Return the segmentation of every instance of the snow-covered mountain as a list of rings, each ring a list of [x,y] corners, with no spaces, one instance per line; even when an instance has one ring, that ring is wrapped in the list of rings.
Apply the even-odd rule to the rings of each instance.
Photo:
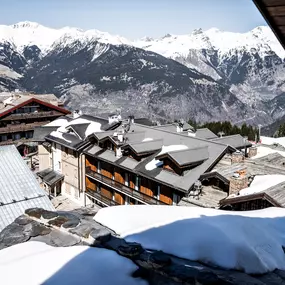
[[[10,26],[0,25],[0,42],[8,42],[14,45],[18,52],[22,53],[25,47],[34,45],[38,47],[43,55],[47,54],[52,48],[53,44],[56,44],[56,42],[65,40],[67,44],[74,40],[87,41],[96,40],[103,43],[118,44],[126,44],[130,43],[127,39],[117,36],[113,36],[108,33],[95,30],[90,30],[84,31],[80,29],[71,27],[66,27],[59,29],[55,29],[46,27],[34,22],[25,21]]]
[[[99,108],[105,112],[113,111],[114,108],[123,108],[130,112],[139,105],[139,114],[160,118],[173,119],[178,117],[195,118],[202,121],[228,119],[234,122],[271,123],[285,115],[285,100],[280,99],[285,91],[285,52],[271,31],[268,27],[259,27],[247,33],[241,34],[221,31],[215,28],[205,31],[198,29],[187,35],[167,35],[158,39],[146,37],[140,40],[132,41],[125,38],[96,30],[85,31],[75,28],[65,27],[61,29],[53,29],[31,22],[23,22],[10,26],[0,26],[0,89],[24,88],[39,92],[52,92],[66,99],[69,106],[83,109],[93,112]]]

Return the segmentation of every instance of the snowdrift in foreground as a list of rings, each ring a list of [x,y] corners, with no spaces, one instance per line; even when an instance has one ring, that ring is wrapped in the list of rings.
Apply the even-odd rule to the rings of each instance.
[[[128,285],[147,285],[145,281],[131,277],[131,275],[138,267],[129,260],[116,254],[115,252],[104,249],[93,248],[85,246],[78,246],[63,248],[55,248],[40,242],[28,242],[10,247],[0,251],[0,262],[1,284],[10,285],[36,285],[40,284],[51,285],[67,284],[71,285],[86,284],[107,284],[111,285],[115,284]]]
[[[228,269],[234,269],[244,271],[248,273],[266,273],[277,268],[285,271],[285,256],[282,247],[285,243],[285,209],[277,208],[246,212],[232,212],[200,208],[165,206],[120,206],[101,209],[94,219],[98,222],[110,228],[123,237],[128,241],[141,243],[145,248],[160,250],[179,257],[216,265]]]

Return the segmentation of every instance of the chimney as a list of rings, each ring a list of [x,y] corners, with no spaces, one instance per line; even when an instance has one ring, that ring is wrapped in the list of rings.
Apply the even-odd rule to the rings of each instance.
[[[183,132],[184,120],[179,120],[177,127],[177,132]]]
[[[230,184],[229,191],[229,195],[235,194],[236,196],[239,192],[239,191],[248,187],[248,176],[244,175],[245,176],[239,175],[237,172],[234,176],[230,178]]]
[[[255,146],[253,146],[249,148],[248,155],[249,158],[253,157],[257,155],[257,147]]]
[[[242,152],[238,151],[237,151],[233,153],[232,152],[231,159],[231,164],[240,163],[244,162],[244,156]]]
[[[74,110],[73,113],[73,118],[75,119],[79,117],[80,115],[79,114],[79,110]]]
[[[128,119],[129,123],[133,124],[135,121],[135,116],[132,115],[128,117],[130,118]]]
[[[123,142],[123,137],[124,139],[123,133],[118,133],[117,139],[118,137],[119,142]]]

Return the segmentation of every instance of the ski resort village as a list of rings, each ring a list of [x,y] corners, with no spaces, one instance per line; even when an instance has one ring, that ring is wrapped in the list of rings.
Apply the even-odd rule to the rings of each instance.
[[[143,39],[132,44],[125,39],[96,31],[96,47],[91,62],[98,60],[94,71],[85,61],[86,73],[79,69],[81,53],[91,50],[82,39],[83,33],[93,45],[93,32],[72,31],[81,39],[74,44],[69,33],[72,28],[65,28],[57,31],[40,27],[41,34],[39,47],[33,41],[38,35],[28,22],[8,27],[0,26],[0,285],[113,284],[222,285],[285,285],[285,121],[283,111],[285,56],[280,63],[285,46],[285,4],[283,0],[253,0],[255,10],[266,20],[269,27],[263,43],[256,45],[267,63],[246,82],[223,82],[223,73],[208,62],[189,53],[187,61],[196,57],[195,62],[185,64],[169,54],[183,41],[183,37],[176,37],[175,46],[171,35],[161,40]],[[109,70],[116,74],[121,67],[125,70],[135,61],[138,54],[158,65],[167,67],[168,87],[145,82],[140,90],[129,89],[117,91],[112,82],[117,76],[101,75]],[[69,61],[63,69],[61,53],[67,62],[74,49],[78,51],[73,59],[78,68],[76,74],[84,78],[62,79],[60,73],[74,67]],[[263,76],[266,68],[270,68],[270,83],[266,92],[259,77],[260,86],[250,87],[254,76]],[[134,63],[129,80],[125,75],[124,86],[137,76],[141,78],[156,76],[148,70],[142,75]],[[172,94],[181,92],[196,92],[189,101],[177,97],[173,102]],[[268,101],[257,101],[258,92],[279,93]],[[166,94],[153,96],[146,92],[150,90],[173,90]],[[248,35],[243,38],[261,41],[265,27],[254,38]],[[256,52],[254,42],[243,43],[252,54]],[[92,73],[100,75],[99,81],[86,83]],[[109,62],[117,62],[119,56],[120,67],[110,69]],[[248,58],[242,65],[261,65]],[[24,37],[19,37],[19,28],[30,41],[26,47]],[[149,110],[144,108],[149,96],[153,101],[148,102]],[[238,89],[243,91],[241,97],[235,95]],[[244,71],[237,71],[235,76],[243,76]],[[148,65],[145,60],[140,59],[140,64]],[[96,97],[98,91],[104,100]],[[205,48],[209,61],[211,56]],[[162,56],[155,53],[161,49]],[[161,69],[156,77],[162,76]],[[114,95],[117,101],[112,105]]]

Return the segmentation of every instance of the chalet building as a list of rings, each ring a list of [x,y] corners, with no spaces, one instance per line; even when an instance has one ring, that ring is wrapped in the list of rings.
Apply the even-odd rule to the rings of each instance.
[[[190,136],[183,131],[179,131],[171,125],[156,127],[150,127],[137,124],[131,124],[113,132],[107,132],[95,133],[89,138],[91,145],[83,151],[85,155],[85,179],[86,189],[85,193],[87,202],[92,201],[106,206],[130,204],[180,205],[184,202],[194,206],[196,200],[203,196],[206,189],[214,187],[218,194],[214,207],[218,206],[220,200],[228,196],[230,182],[212,169],[226,156],[235,153],[236,149],[231,146],[205,139],[201,139],[196,136]],[[244,147],[244,139],[239,135],[241,143],[240,147]],[[200,206],[209,206],[205,204]]]
[[[33,136],[34,128],[48,123],[63,115],[69,114],[70,112],[62,107],[62,105],[53,94],[37,95],[27,93],[13,92],[12,93],[4,92],[0,94],[0,145],[13,144],[26,143],[30,142]]]
[[[39,162],[39,171],[37,174],[41,181],[42,187],[52,196],[56,196],[60,194],[64,195],[80,204],[84,204],[83,189],[84,175],[82,171],[84,170],[82,166],[85,162],[84,156],[82,150],[89,145],[88,137],[94,132],[99,132],[106,131],[117,128],[121,122],[115,116],[109,120],[96,117],[84,115],[74,112],[73,117],[64,116],[44,126],[36,127],[33,140],[39,144],[38,148]]]
[[[245,155],[237,149],[243,150],[252,146],[239,135],[223,138],[223,143],[213,140],[220,139],[207,129],[194,130],[188,125],[184,126],[171,124],[163,126],[148,126],[135,123],[134,119],[123,120],[119,117],[115,118],[111,116],[108,121],[97,117],[83,115],[75,118],[62,117],[44,126],[35,128],[34,138],[39,144],[39,158],[40,170],[38,175],[42,180],[42,184],[51,195],[62,194],[83,205],[97,203],[106,206],[130,204],[183,205],[218,208],[220,201],[229,195],[230,187],[230,180],[222,176],[218,171],[213,171],[225,160],[231,164],[235,163],[232,157]],[[201,138],[197,136],[203,136],[208,139]],[[235,147],[231,146],[234,141]],[[187,133],[191,131],[191,136]]]

